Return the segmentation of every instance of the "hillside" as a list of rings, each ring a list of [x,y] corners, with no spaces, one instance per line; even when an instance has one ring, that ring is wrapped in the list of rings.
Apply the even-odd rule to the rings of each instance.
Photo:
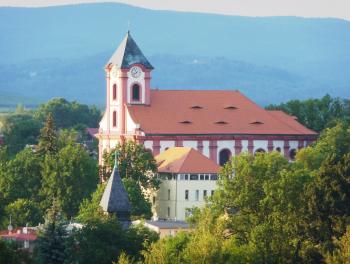
[[[292,17],[280,17],[258,18],[148,10],[120,4],[88,4],[80,5],[43,8],[0,8],[0,91],[4,102],[7,97],[18,98],[23,101],[43,101],[53,96],[61,96],[89,103],[104,104],[104,87],[103,66],[126,32],[128,21],[131,21],[131,31],[135,39],[156,68],[153,75],[152,86],[160,88],[213,89],[239,89],[261,104],[274,103],[294,98],[318,97],[328,93],[335,96],[347,97],[350,84],[350,22],[336,19],[308,19]]]

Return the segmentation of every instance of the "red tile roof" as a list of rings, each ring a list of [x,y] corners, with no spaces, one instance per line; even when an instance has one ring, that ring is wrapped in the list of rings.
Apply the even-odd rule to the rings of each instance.
[[[292,117],[280,111],[268,111],[259,106],[238,91],[208,90],[151,90],[151,105],[129,105],[128,109],[131,116],[136,123],[140,124],[140,128],[147,134],[257,134],[280,135],[316,135],[317,133],[304,127],[300,124]]]
[[[218,173],[220,167],[216,163],[205,156],[196,150],[192,148],[188,147],[173,147],[163,152],[155,157],[155,159],[158,165],[158,172],[171,173]]]
[[[9,234],[8,230],[0,231],[0,238],[7,239],[11,239],[19,241],[35,241],[37,238],[37,232],[29,229],[27,234],[25,234],[22,232],[22,228],[20,228],[13,230],[12,233]]]

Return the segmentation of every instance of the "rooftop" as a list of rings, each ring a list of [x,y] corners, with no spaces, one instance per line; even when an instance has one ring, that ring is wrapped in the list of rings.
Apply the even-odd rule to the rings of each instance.
[[[119,68],[123,69],[127,69],[129,68],[134,64],[139,64],[143,65],[146,69],[153,69],[153,67],[144,55],[134,40],[131,36],[130,32],[128,31],[125,37],[117,49],[109,60],[107,64],[111,64],[115,65]]]
[[[196,150],[192,148],[188,147],[173,147],[163,152],[155,157],[158,167],[158,172],[169,173],[218,173],[220,167],[216,163],[205,156]]]
[[[140,125],[140,129],[148,135],[164,135],[175,134],[179,135],[204,134],[218,134],[222,135],[227,134],[243,135],[247,134],[274,135],[304,135],[315,136],[318,134],[303,126],[294,118],[280,111],[268,111],[253,102],[237,90],[151,90],[151,105],[129,105],[128,110],[133,120]]]

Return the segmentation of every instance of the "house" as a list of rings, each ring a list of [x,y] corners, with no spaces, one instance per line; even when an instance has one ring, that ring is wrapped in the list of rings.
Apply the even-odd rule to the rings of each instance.
[[[299,123],[296,118],[281,111],[269,111],[256,104],[237,90],[208,90],[163,90],[151,89],[151,80],[153,67],[128,32],[115,52],[105,66],[106,80],[106,109],[96,136],[99,140],[99,161],[102,165],[102,156],[105,151],[109,151],[119,143],[128,140],[132,140],[142,144],[156,156],[171,147],[191,147],[207,157],[217,164],[222,165],[232,156],[247,151],[251,153],[275,150],[279,151],[289,159],[294,159],[297,150],[306,146],[316,139],[317,133],[308,129]],[[227,78],[223,71],[222,78]]]
[[[37,228],[35,227],[19,227],[15,229],[12,229],[11,223],[9,226],[9,230],[4,231],[0,231],[0,239],[14,241],[19,244],[20,248],[23,248],[30,251],[33,251],[34,246],[37,239]]]
[[[206,198],[212,195],[217,187],[217,178],[220,167],[213,161],[193,148],[187,147],[174,147],[167,150],[155,157],[158,167],[158,174],[161,180],[161,184],[159,189],[152,197],[152,204],[153,218],[161,220],[185,220],[189,212],[187,208],[204,206]]]
[[[137,220],[132,223],[135,225],[141,224],[150,229],[158,233],[161,239],[162,238],[168,236],[174,236],[179,232],[189,232],[193,230],[187,222],[183,221],[171,221],[153,220],[149,220],[143,221]]]

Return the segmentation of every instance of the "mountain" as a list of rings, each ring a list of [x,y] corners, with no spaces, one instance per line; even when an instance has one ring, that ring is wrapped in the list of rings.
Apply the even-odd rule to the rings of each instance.
[[[87,4],[79,5],[39,8],[0,8],[0,92],[4,102],[5,95],[38,101],[43,101],[53,96],[62,96],[88,103],[103,104],[105,88],[103,66],[124,36],[129,20],[131,25],[131,33],[155,68],[152,81],[152,87],[180,89],[238,89],[261,104],[276,103],[294,98],[318,97],[328,93],[335,96],[348,97],[350,88],[350,21],[335,19],[311,19],[292,17],[277,17],[259,18],[149,10],[121,4]]]

